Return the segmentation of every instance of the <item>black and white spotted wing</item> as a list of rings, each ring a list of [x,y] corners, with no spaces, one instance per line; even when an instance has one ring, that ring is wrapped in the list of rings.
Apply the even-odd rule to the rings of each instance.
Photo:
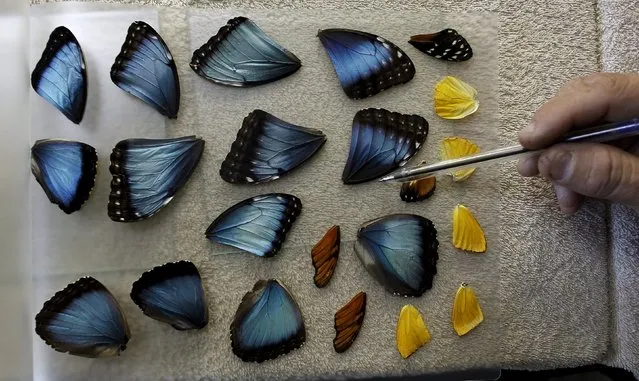
[[[472,58],[473,51],[468,41],[455,30],[448,28],[436,33],[428,34],[415,35],[410,38],[409,43],[419,50],[428,55],[438,59],[457,62],[466,61]]]

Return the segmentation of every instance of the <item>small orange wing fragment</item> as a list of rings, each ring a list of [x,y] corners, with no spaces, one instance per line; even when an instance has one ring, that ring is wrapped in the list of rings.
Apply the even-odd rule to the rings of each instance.
[[[334,348],[337,353],[345,352],[352,344],[356,338],[361,328],[365,316],[366,304],[366,294],[363,292],[359,292],[345,305],[336,312],[335,317],[335,324],[336,336],[333,342]]]
[[[461,204],[456,206],[453,213],[453,245],[458,249],[471,252],[480,253],[486,252],[487,248],[486,238],[484,232],[479,223],[468,208]]]
[[[311,253],[313,265],[315,269],[314,282],[318,288],[323,288],[328,284],[333,274],[336,267],[339,255],[340,243],[340,229],[338,225],[334,225],[328,230],[323,237],[312,249]]]
[[[468,284],[462,283],[458,290],[454,301],[452,317],[453,328],[459,336],[463,336],[479,325],[484,319],[483,313],[480,307],[479,303],[473,290]]]
[[[436,188],[436,178],[435,176],[422,179],[406,182],[403,183],[400,192],[400,196],[403,201],[410,202],[415,202],[424,200],[430,197],[434,192]]]

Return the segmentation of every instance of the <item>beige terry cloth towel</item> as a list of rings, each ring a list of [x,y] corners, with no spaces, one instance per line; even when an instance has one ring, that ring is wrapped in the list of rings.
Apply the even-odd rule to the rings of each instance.
[[[612,336],[612,347],[608,362],[612,365],[622,367],[632,371],[639,378],[639,295],[636,288],[639,283],[639,213],[629,208],[614,205],[611,209],[611,252],[610,261],[611,283],[611,307],[613,311]],[[604,71],[617,72],[639,72],[639,1],[635,0],[624,1],[612,0],[600,0],[599,4],[602,28],[602,66]],[[639,117],[639,104],[636,108]]]
[[[489,345],[497,344],[502,348],[496,353],[477,353],[468,362],[478,365],[533,368],[565,367],[601,361],[608,347],[610,314],[608,292],[608,232],[606,208],[598,203],[592,203],[576,216],[566,217],[559,212],[549,186],[542,181],[522,179],[516,172],[514,165],[508,164],[501,169],[500,194],[500,237],[501,243],[500,266],[486,276],[499,277],[502,332]],[[572,78],[599,70],[599,36],[596,1],[563,1],[533,2],[526,0],[508,2],[490,1],[405,1],[399,6],[390,1],[288,0],[243,1],[143,0],[134,3],[161,6],[199,7],[318,8],[380,9],[390,14],[398,7],[406,9],[431,8],[446,12],[470,10],[496,12],[500,18],[499,43],[500,66],[499,117],[501,144],[516,143],[517,131],[527,123],[531,114],[563,84]],[[354,370],[360,370],[358,376],[377,375],[378,371],[354,363],[327,370],[333,374],[350,374]],[[183,23],[182,28],[186,28],[186,20],[172,17],[160,17],[164,28],[181,28],[170,23]],[[164,36],[169,44],[179,44],[170,34]],[[193,364],[184,359],[184,368]],[[133,2],[115,0],[111,2]]]

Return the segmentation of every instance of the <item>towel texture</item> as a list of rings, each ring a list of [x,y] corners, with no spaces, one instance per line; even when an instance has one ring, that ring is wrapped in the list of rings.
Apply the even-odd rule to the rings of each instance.
[[[610,364],[631,370],[639,378],[639,296],[636,291],[639,280],[639,214],[633,210],[620,206],[612,206],[611,211],[611,254],[610,258],[611,286],[611,307],[614,312],[611,335],[612,339],[612,349],[608,360]],[[602,65],[604,71],[617,72],[639,72],[639,31],[636,24],[639,19],[639,1],[614,1],[600,0],[599,5],[601,12],[602,38]]]
[[[178,229],[184,222],[205,228],[212,218],[227,206],[257,191],[236,190],[220,183],[215,171],[224,150],[234,138],[229,134],[250,109],[238,107],[233,124],[229,116],[216,117],[216,91],[222,92],[192,73],[184,61],[205,33],[185,44],[210,16],[209,35],[214,33],[227,13],[163,9],[160,13],[161,33],[182,65],[178,65],[184,90],[181,118],[167,126],[169,134],[197,133],[209,136],[216,149],[205,152],[205,176],[196,176],[173,207],[165,211],[166,218],[176,220],[172,228],[162,231],[172,236],[172,243],[163,246],[147,260],[136,256],[136,270],[166,259],[189,258],[199,263],[211,278],[208,287],[217,287],[230,272],[241,274],[234,284],[222,284],[229,290],[218,294],[211,307],[213,325],[204,341],[143,320],[131,303],[124,302],[126,311],[135,317],[133,330],[138,332],[135,362],[171,364],[167,377],[174,379],[196,379],[204,376],[242,379],[253,375],[303,377],[419,373],[476,366],[542,368],[585,364],[601,360],[608,348],[610,312],[608,294],[608,235],[606,206],[592,202],[577,216],[565,217],[558,211],[550,187],[542,181],[520,179],[511,163],[480,180],[493,179],[484,192],[467,194],[480,209],[498,252],[484,258],[473,279],[482,284],[480,297],[491,307],[491,318],[477,335],[464,338],[478,345],[476,351],[444,350],[443,345],[459,345],[446,329],[450,299],[445,296],[459,279],[451,274],[470,274],[465,261],[443,257],[441,282],[449,289],[432,295],[447,307],[426,308],[425,317],[441,334],[411,362],[396,359],[389,348],[380,349],[373,343],[392,341],[392,328],[402,302],[379,291],[359,265],[347,242],[335,276],[343,281],[310,302],[312,272],[306,251],[322,233],[318,227],[333,223],[332,216],[360,222],[385,210],[370,208],[373,187],[363,187],[363,199],[350,196],[347,208],[355,208],[356,219],[322,192],[314,192],[303,224],[312,224],[313,230],[293,230],[289,250],[266,266],[257,258],[243,257],[241,264],[231,255],[212,255],[226,252],[202,242],[197,229]],[[381,9],[390,16],[399,6],[407,17],[439,11],[451,18],[459,11],[467,12],[458,20],[473,21],[473,12],[484,12],[486,30],[471,33],[497,33],[497,37],[485,39],[497,44],[498,76],[488,75],[498,86],[495,126],[482,124],[495,140],[491,147],[516,142],[517,131],[526,124],[531,114],[568,79],[599,70],[599,35],[596,1],[531,2],[465,1],[408,1],[392,6],[385,1],[223,1],[147,0],[139,2],[156,6],[286,8],[288,13],[300,8],[360,9],[364,25],[375,20],[371,10]],[[299,296],[309,325],[315,327],[304,351],[319,351],[321,361],[310,362],[303,350],[261,367],[242,366],[230,355],[225,330],[235,306],[254,279],[272,274],[288,274],[283,278]],[[370,331],[363,330],[357,346],[341,358],[327,351],[332,334],[332,313],[362,287],[366,287],[379,309],[371,305]],[[326,126],[343,125],[346,130],[311,163],[276,187],[293,192],[302,189],[294,182],[315,170],[333,178],[340,174],[335,170],[345,158],[351,108],[343,108]],[[47,365],[72,379],[86,376],[145,379],[144,372],[131,374],[125,356],[112,362],[90,363],[58,357]],[[266,100],[284,119],[322,129],[311,115],[272,100]],[[106,272],[103,277],[123,299],[139,271]],[[36,289],[36,294],[47,295],[66,282],[66,277],[58,277]],[[317,49],[309,51],[309,59],[327,64],[324,51]],[[449,124],[441,129],[428,144],[434,148],[438,134],[450,133]],[[208,194],[212,202],[203,205],[195,198],[197,194]],[[486,83],[481,73],[469,78],[469,82]],[[423,17],[422,26],[440,26],[430,18]],[[448,226],[442,229],[442,243],[448,244]],[[192,349],[188,356],[179,353],[186,344]],[[410,58],[429,63],[415,51]],[[313,26],[320,21],[302,12]],[[272,32],[282,38],[286,36],[282,28]],[[381,198],[393,200],[390,191],[386,190]],[[321,113],[324,107],[318,103],[312,111]],[[330,164],[326,169],[316,166],[325,160]],[[354,223],[344,231],[352,237]],[[328,205],[328,211],[318,211],[318,205]],[[290,262],[291,255],[298,255],[301,260]],[[224,198],[218,196],[225,188],[229,194]],[[345,11],[353,24],[358,19]],[[426,151],[422,158],[435,158]],[[380,21],[380,27],[394,33]],[[446,72],[432,72],[433,78]],[[286,81],[273,86],[287,87]],[[339,90],[333,81],[331,91]],[[444,216],[436,209],[432,215]],[[633,357],[624,357],[627,365]],[[217,138],[215,131],[225,131]],[[194,241],[193,245],[176,244]]]

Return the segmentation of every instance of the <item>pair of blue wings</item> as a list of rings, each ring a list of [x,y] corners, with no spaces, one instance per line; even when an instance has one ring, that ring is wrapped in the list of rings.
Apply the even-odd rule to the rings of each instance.
[[[320,131],[291,124],[261,110],[254,110],[245,118],[233,144],[221,166],[220,175],[225,181],[232,183],[260,183],[275,180],[301,165],[313,156],[323,145],[326,141],[326,135]]]
[[[58,351],[84,357],[103,357],[119,355],[125,349],[131,335],[125,318],[118,303],[111,293],[98,281],[91,277],[85,277],[67,286],[64,290],[60,291],[44,304],[42,309],[36,316],[36,333],[49,345]]]
[[[83,120],[87,98],[87,77],[85,59],[80,45],[73,33],[65,27],[61,26],[55,29],[51,34],[41,57],[31,75],[31,83],[34,90],[49,103],[55,107],[74,123],[78,124]]]
[[[178,261],[159,266],[145,273],[132,285],[131,298],[148,317],[167,323],[179,330],[200,329],[205,327],[208,323],[209,317],[207,301],[199,272],[194,264],[188,261]]]
[[[229,208],[211,223],[206,232],[206,237],[210,240],[222,244],[232,246],[259,256],[268,257],[275,255],[280,248],[302,208],[302,203],[298,198],[292,195],[279,193],[266,194],[247,199]]]
[[[119,87],[150,105],[168,118],[176,118],[179,109],[180,97],[180,85],[176,66],[168,47],[159,34],[150,25],[137,20],[129,27],[126,39],[111,69],[111,79]],[[68,28],[62,26],[55,29],[51,34],[44,51],[31,76],[32,86],[37,93],[58,109],[72,122],[78,124],[82,121],[86,107],[88,86],[85,59],[80,45],[76,38]]]
[[[187,182],[201,159],[204,147],[205,141],[192,135],[178,138],[162,139],[129,139],[120,141],[112,151],[110,171],[113,176],[111,184],[111,193],[109,197],[108,214],[112,220],[122,222],[136,221],[150,218],[171,201],[174,196]]]
[[[130,25],[125,41],[120,52],[111,68],[111,79],[117,86],[155,108],[160,113],[170,118],[177,118],[180,102],[180,85],[176,66],[172,55],[167,45],[158,33],[149,25],[141,21],[136,21]]]
[[[94,186],[97,169],[97,152],[92,146],[81,142],[51,139],[37,140],[31,149],[31,171],[51,202],[58,205],[65,213],[70,214],[80,209],[83,204],[89,197]]]
[[[326,29],[319,32],[318,36],[321,41],[331,60],[338,78],[343,89],[350,98],[357,99],[369,97],[397,85],[409,82],[415,76],[415,67],[407,54],[391,42],[379,36],[361,31],[345,29]]]
[[[405,296],[420,296],[427,290],[431,288],[433,279],[437,272],[438,250],[437,232],[432,222],[421,216],[410,214],[393,214],[366,223],[359,229],[355,246],[356,253],[367,270],[383,287],[393,294]]]
[[[423,117],[416,115],[405,115],[383,109],[374,109],[370,108],[358,111],[353,119],[350,149],[348,159],[343,171],[342,177],[344,184],[357,184],[375,179],[392,171],[405,164],[420,148],[424,142],[429,130],[429,124]]]
[[[259,280],[254,286],[253,290],[247,293],[241,301],[231,326],[232,351],[244,361],[262,362],[280,356],[300,347],[306,339],[305,325],[299,307],[289,292],[277,279]]]
[[[245,17],[238,17],[232,19],[202,46],[194,52],[190,66],[200,76],[216,83],[229,86],[246,87],[259,85],[278,80],[295,73],[301,66],[301,61],[292,53],[287,50],[271,38],[251,20]]]

